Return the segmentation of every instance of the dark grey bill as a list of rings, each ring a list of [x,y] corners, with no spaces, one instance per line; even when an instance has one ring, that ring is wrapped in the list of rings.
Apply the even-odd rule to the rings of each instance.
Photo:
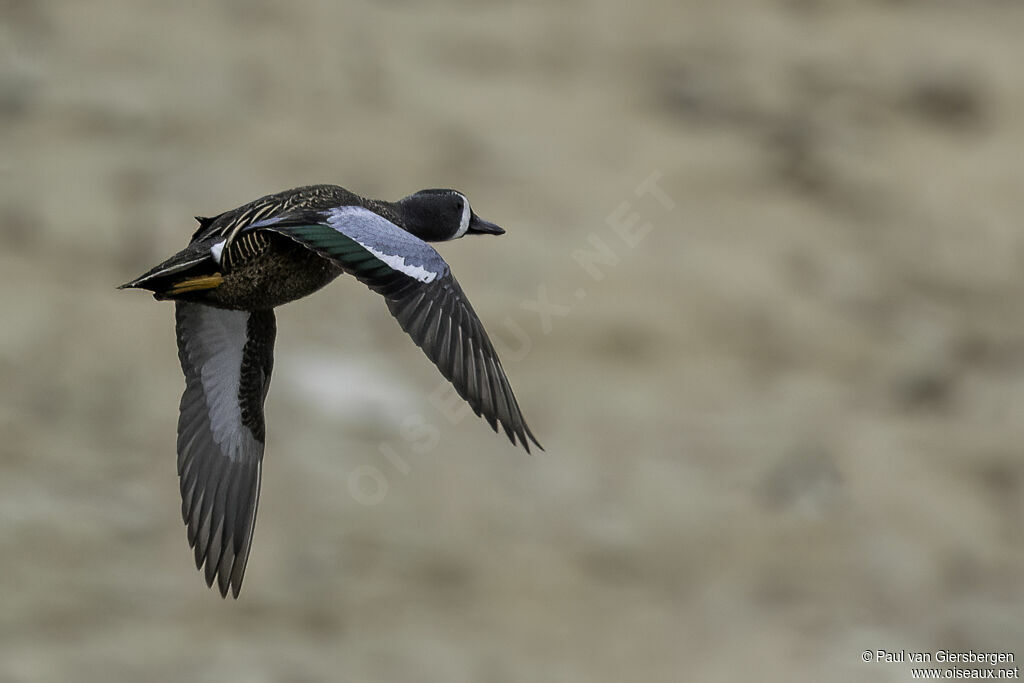
[[[500,235],[505,233],[504,229],[495,224],[480,218],[474,213],[471,217],[467,232],[469,234],[487,234]]]

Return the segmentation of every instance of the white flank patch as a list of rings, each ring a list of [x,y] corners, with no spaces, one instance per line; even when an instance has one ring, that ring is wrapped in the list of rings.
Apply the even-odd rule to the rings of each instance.
[[[386,254],[364,244],[359,243],[369,252],[393,269],[399,271],[424,283],[430,283],[437,277],[437,273],[427,270],[421,266],[415,265],[407,264],[404,257],[400,256]]]
[[[213,245],[210,250],[211,254],[218,265],[221,264],[222,253],[227,240],[222,240],[222,241]]]
[[[463,202],[463,207],[459,229],[451,239],[455,239],[460,238],[465,235],[468,229],[471,218],[471,208],[468,200],[465,196],[460,194]]]

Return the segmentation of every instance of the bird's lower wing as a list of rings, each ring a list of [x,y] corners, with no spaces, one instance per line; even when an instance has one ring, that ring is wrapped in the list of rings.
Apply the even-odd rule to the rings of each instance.
[[[542,448],[526,424],[497,354],[482,324],[446,263],[430,245],[368,209],[355,206],[347,206],[320,212],[309,212],[260,221],[252,226],[284,234],[334,262],[385,298],[390,311],[400,324],[478,415],[484,417],[497,433],[499,422],[514,445],[517,441],[529,452],[530,442]]]
[[[250,312],[225,310],[194,303],[180,302],[176,304],[176,328],[179,356],[187,384],[181,400],[177,444],[177,463],[182,499],[182,510],[190,545],[194,547],[197,568],[204,568],[208,586],[216,579],[220,593],[226,597],[229,587],[237,598],[249,555],[258,501],[265,432],[263,406],[270,380],[276,327],[273,311]]]

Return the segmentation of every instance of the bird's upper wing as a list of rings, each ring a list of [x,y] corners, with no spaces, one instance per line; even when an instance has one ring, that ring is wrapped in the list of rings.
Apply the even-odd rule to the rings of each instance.
[[[213,217],[196,216],[199,226],[192,237],[192,242],[223,238],[230,244],[239,233],[257,221],[295,210],[321,210],[334,206],[358,202],[359,198],[348,190],[335,185],[312,185],[292,189],[264,196]]]
[[[385,298],[391,313],[478,416],[483,416],[497,433],[499,422],[514,445],[518,440],[529,453],[530,441],[540,447],[525,421],[496,352],[483,326],[445,261],[431,246],[378,214],[359,206],[342,206],[326,210],[293,213],[256,222],[250,228],[271,230],[286,235],[334,262]]]
[[[210,586],[216,577],[221,594],[226,597],[229,587],[237,598],[249,554],[257,507],[265,436],[263,405],[270,382],[276,325],[273,311],[254,312],[225,310],[188,302],[176,302],[176,328],[179,356],[187,384],[181,400],[177,444],[182,510],[190,545],[194,547],[197,569],[205,565],[205,579]]]

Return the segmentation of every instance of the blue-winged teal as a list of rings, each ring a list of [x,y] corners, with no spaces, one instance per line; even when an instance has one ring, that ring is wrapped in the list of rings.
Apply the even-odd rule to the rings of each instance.
[[[504,234],[501,228],[476,216],[465,196],[454,190],[423,190],[393,203],[363,198],[339,186],[317,185],[269,195],[212,218],[197,217],[200,226],[185,249],[122,287],[152,290],[156,299],[176,301],[176,335],[186,386],[180,405],[177,446],[182,512],[198,568],[204,567],[208,586],[216,579],[222,595],[239,593],[251,545],[257,507],[264,442],[263,407],[270,381],[276,325],[272,308],[310,294],[346,272],[383,296],[393,316],[474,410],[497,432],[499,422],[512,443],[540,445],[526,424],[495,351],[481,323],[445,261],[427,242],[445,241],[469,234]]]

